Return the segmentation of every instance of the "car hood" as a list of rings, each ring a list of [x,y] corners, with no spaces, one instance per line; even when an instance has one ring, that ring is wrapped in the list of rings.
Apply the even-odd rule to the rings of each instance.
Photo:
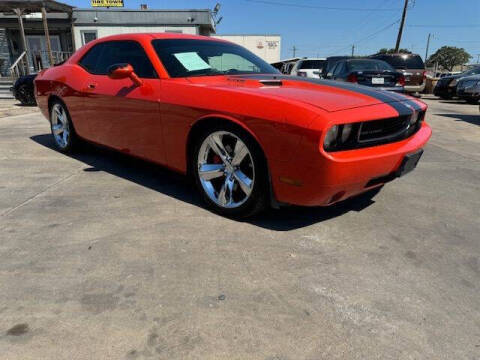
[[[326,111],[331,112],[372,105],[402,101],[408,100],[404,96],[380,90],[376,90],[370,87],[341,82],[300,77],[280,75],[237,75],[233,76],[193,77],[187,79],[192,83],[204,86],[233,89],[240,92],[254,94],[267,97],[281,98],[287,101],[293,101],[311,105],[322,109]]]

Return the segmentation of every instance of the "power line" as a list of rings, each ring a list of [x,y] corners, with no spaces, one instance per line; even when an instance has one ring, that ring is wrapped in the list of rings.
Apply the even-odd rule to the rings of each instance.
[[[369,35],[354,42],[354,44],[357,44],[364,41],[369,39],[390,28],[401,21],[399,19],[394,22],[389,24],[373,33]],[[333,55],[342,51],[345,49],[349,49],[351,46],[351,44],[340,49],[338,49],[334,52],[333,52],[327,56],[329,56]]]
[[[397,11],[400,9],[395,9],[389,8],[391,9],[371,8],[341,8],[335,7],[317,6],[313,5],[297,4],[281,2],[276,1],[264,0],[243,0],[245,1],[255,3],[270,5],[281,6],[301,8],[310,9],[332,10],[341,11],[376,11],[380,12],[389,11]]]
[[[454,25],[432,24],[428,25],[418,24],[417,24],[406,25],[409,27],[427,28],[432,27],[453,28],[465,28],[480,27],[480,24],[474,24],[458,25],[454,24]]]

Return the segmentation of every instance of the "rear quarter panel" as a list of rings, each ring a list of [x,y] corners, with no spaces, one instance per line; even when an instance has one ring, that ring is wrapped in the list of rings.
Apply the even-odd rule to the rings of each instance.
[[[39,107],[44,116],[49,120],[49,114],[48,101],[51,96],[55,95],[64,101],[68,109],[72,119],[72,121],[75,125],[75,114],[82,110],[82,102],[81,91],[84,81],[84,80],[78,73],[77,65],[65,64],[60,66],[51,68],[39,73],[35,80],[35,96]]]

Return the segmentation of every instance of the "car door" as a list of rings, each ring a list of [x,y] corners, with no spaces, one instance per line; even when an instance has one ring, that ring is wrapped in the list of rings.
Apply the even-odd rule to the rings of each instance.
[[[103,42],[96,44],[78,63],[87,71],[83,87],[84,99],[84,106],[82,118],[82,124],[89,136],[91,141],[137,156],[161,163],[165,161],[162,139],[162,126],[160,114],[160,82],[152,64],[142,46],[138,42],[129,40]],[[130,63],[143,85],[135,85],[130,78],[120,79],[113,79],[108,76],[108,70],[112,65]]]

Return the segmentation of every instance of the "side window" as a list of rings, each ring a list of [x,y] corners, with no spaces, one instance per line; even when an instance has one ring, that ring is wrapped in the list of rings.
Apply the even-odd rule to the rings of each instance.
[[[99,58],[105,45],[107,45],[104,43],[100,43],[91,48],[82,58],[79,62],[80,65],[86,70],[91,73],[95,73],[95,69]]]
[[[140,44],[134,41],[112,41],[95,45],[81,60],[80,63],[86,70],[93,74],[100,75],[107,75],[109,67],[114,64],[121,63],[128,63],[132,65],[136,74],[141,78],[156,78],[157,76],[153,67],[144,50]]]
[[[343,68],[343,62],[338,62],[340,63],[337,63],[332,72],[334,76],[336,76],[340,73],[342,68]]]

